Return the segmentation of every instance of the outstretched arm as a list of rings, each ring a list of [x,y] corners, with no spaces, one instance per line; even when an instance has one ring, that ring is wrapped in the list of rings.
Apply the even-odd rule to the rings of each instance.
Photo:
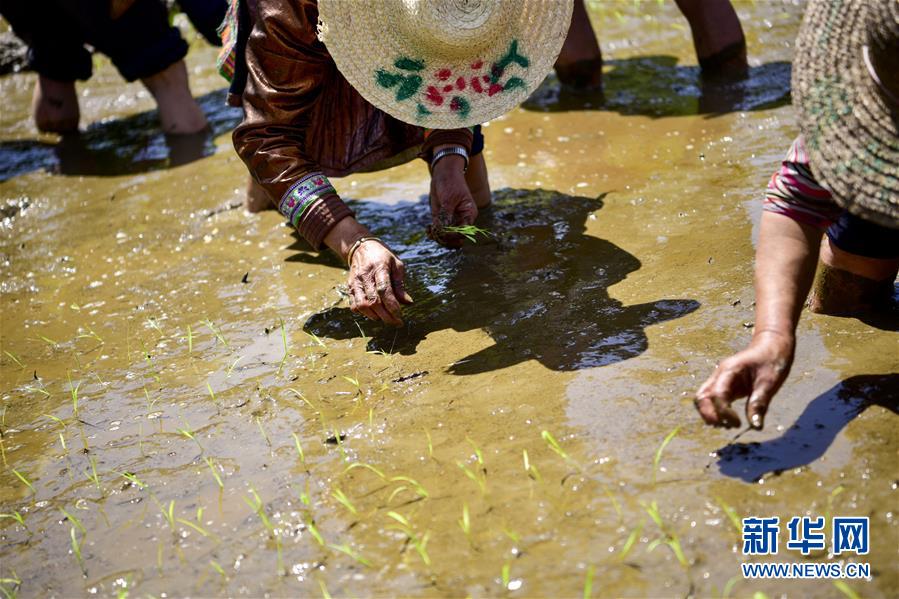
[[[814,277],[822,232],[819,228],[802,223],[782,214],[765,210],[762,215],[755,267],[756,318],[752,341],[746,349],[722,361],[697,392],[696,406],[706,423],[729,428],[740,426],[740,418],[730,405],[737,399],[748,396],[745,415],[753,428],[761,429],[769,403],[787,377],[793,360],[795,345],[795,331],[801,311]]]

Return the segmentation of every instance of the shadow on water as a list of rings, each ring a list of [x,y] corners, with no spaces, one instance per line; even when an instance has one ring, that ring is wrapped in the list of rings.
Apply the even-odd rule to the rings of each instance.
[[[641,261],[612,243],[585,234],[585,223],[602,205],[602,198],[573,197],[549,190],[503,190],[494,193],[494,206],[483,214],[478,225],[495,233],[493,239],[483,239],[461,251],[450,251],[423,240],[423,230],[430,218],[426,201],[389,206],[369,203],[356,205],[360,218],[395,249],[406,264],[409,290],[416,302],[404,310],[405,325],[399,329],[359,320],[369,339],[368,350],[413,354],[429,333],[445,330],[466,331],[482,329],[493,339],[493,344],[454,363],[448,370],[458,376],[479,373],[535,360],[551,370],[566,371],[610,364],[634,357],[648,349],[645,327],[688,314],[700,306],[695,300],[668,299],[628,306],[609,296],[608,288],[639,269]],[[361,336],[353,315],[346,307],[333,307],[309,317],[304,329],[321,337],[344,339]]]
[[[823,456],[841,430],[851,421],[871,406],[881,406],[899,415],[899,372],[881,375],[859,375],[844,380],[810,402],[795,423],[781,437],[760,443],[732,443],[719,450],[717,466],[722,474],[749,482],[757,481],[766,474],[778,474],[783,471],[809,464]]]
[[[703,114],[711,116],[732,112],[766,110],[788,104],[790,99],[791,66],[789,62],[772,62],[750,68],[747,78],[736,81],[709,81],[701,77],[699,66],[679,66],[675,56],[656,55],[606,61],[603,79],[604,91],[595,95],[566,91],[554,76],[550,76],[522,106],[528,110],[552,112],[590,110],[613,111],[625,115],[640,115],[654,118]]]
[[[166,135],[160,131],[157,110],[148,111],[123,118],[95,123],[82,132],[65,135],[57,144],[34,140],[0,141],[0,182],[39,169],[66,175],[116,176],[140,173],[183,165],[215,153],[214,137],[234,128],[242,118],[242,110],[226,105],[227,89],[222,89],[200,96],[197,100],[205,114],[209,124],[209,130],[193,135]]]

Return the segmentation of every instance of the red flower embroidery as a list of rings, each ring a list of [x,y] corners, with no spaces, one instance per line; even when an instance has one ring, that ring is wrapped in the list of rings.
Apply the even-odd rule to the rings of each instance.
[[[479,60],[471,64],[471,69],[476,70],[480,69],[483,65],[484,64],[482,60]]]
[[[444,99],[440,94],[436,87],[430,85],[427,89],[426,97],[429,101],[438,106],[443,105]]]
[[[440,81],[444,81],[450,78],[452,74],[451,70],[445,68],[437,71],[436,76]]]
[[[492,96],[499,92],[503,91],[503,86],[498,84],[492,84],[488,90],[488,96]]]
[[[465,80],[463,77],[459,77],[456,82],[456,88],[459,90],[464,90],[466,86]]]
[[[470,82],[472,87],[474,91],[478,93],[482,93],[483,91],[483,87],[481,86],[480,79],[477,77],[472,77]]]

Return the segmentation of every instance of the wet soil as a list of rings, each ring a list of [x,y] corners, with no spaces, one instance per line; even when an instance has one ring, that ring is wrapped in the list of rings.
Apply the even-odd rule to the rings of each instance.
[[[27,116],[33,73],[0,78],[0,249],[2,328],[0,363],[0,513],[22,516],[0,518],[0,579],[23,596],[133,595],[581,596],[589,577],[596,596],[842,596],[831,581],[743,580],[739,517],[843,514],[871,518],[871,580],[846,582],[861,596],[892,597],[899,584],[897,565],[897,361],[895,323],[803,315],[794,371],[772,406],[766,430],[736,433],[702,427],[692,405],[692,393],[722,357],[746,344],[751,334],[753,246],[764,185],[797,131],[789,99],[789,64],[802,6],[772,1],[736,3],[748,37],[751,79],[714,88],[701,85],[686,24],[672,4],[620,2],[591,10],[607,61],[605,98],[570,96],[551,77],[525,106],[486,126],[486,155],[496,199],[479,224],[494,234],[460,251],[444,250],[425,238],[427,170],[418,163],[335,181],[338,190],[407,263],[414,300],[401,330],[353,318],[341,289],[346,273],[332,256],[311,252],[273,212],[249,215],[238,209],[247,177],[227,134],[240,115],[225,107],[211,49],[197,44],[189,58],[192,84],[213,124],[213,132],[182,147],[157,132],[151,98],[137,85],[125,85],[103,59],[90,83],[79,85],[84,135],[70,141],[37,134]],[[831,561],[829,555],[786,552],[777,561]]]

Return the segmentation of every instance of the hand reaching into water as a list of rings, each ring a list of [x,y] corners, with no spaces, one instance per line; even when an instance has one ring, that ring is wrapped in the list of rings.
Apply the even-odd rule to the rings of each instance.
[[[715,371],[698,390],[694,404],[707,424],[729,428],[741,426],[740,418],[731,405],[737,399],[748,396],[745,410],[750,426],[756,429],[763,429],[764,418],[771,400],[787,378],[794,356],[795,340],[794,336],[772,331],[758,331],[746,349],[720,362]]]
[[[404,290],[405,265],[386,246],[376,240],[367,240],[360,244],[351,257],[352,262],[349,266],[348,284],[351,310],[361,314],[372,320],[380,320],[396,326],[403,325],[401,317],[402,304],[412,304],[412,297]]]
[[[459,156],[447,156],[437,162],[433,170],[430,191],[430,202],[432,214],[432,224],[428,230],[429,237],[448,247],[461,247],[464,238],[457,233],[447,233],[442,230],[447,226],[473,225],[478,214],[478,210],[465,178],[464,169],[464,159]]]

